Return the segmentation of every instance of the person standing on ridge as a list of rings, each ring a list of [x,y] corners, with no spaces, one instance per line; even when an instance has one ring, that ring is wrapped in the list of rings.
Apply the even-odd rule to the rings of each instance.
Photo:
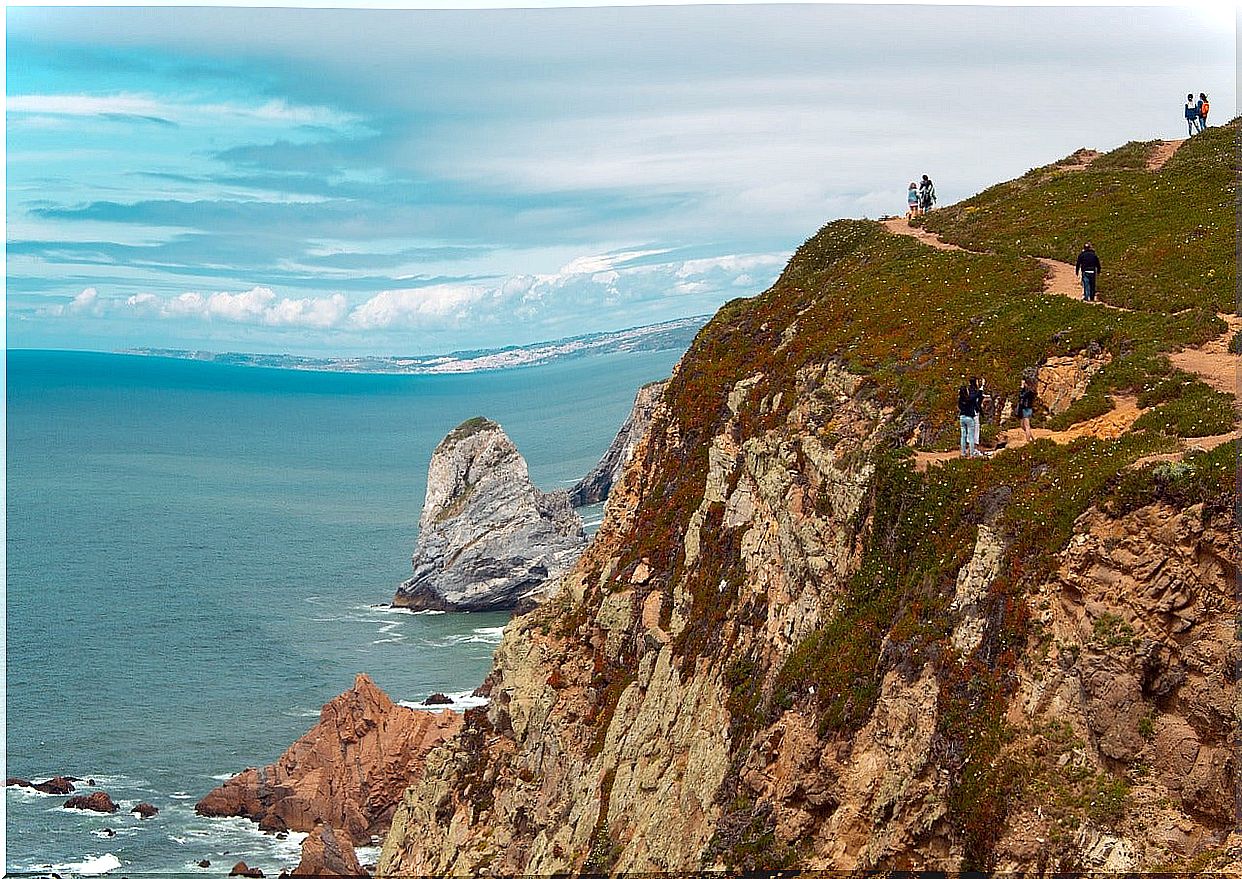
[[[1192,135],[1196,133],[1200,114],[1200,109],[1194,97],[1193,93],[1188,93],[1184,111],[1188,127],[1188,135]]]
[[[908,189],[908,206],[907,219],[911,219],[919,215],[919,209],[920,197],[917,183],[911,182]]]
[[[1210,107],[1206,94],[1201,92],[1199,96],[1198,106],[1199,110],[1199,120],[1198,118],[1199,131],[1202,132],[1207,126],[1207,119]]]
[[[929,176],[923,173],[919,188],[919,197],[921,213],[925,214],[930,211],[936,200],[936,195],[934,185]]]
[[[1080,277],[1083,288],[1083,301],[1094,302],[1096,294],[1096,287],[1098,275],[1101,270],[1101,263],[1091,244],[1087,242],[1076,260],[1075,273]]]

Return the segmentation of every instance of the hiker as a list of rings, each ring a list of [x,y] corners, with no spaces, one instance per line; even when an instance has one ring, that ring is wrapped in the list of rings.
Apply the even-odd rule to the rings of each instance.
[[[1087,242],[1076,260],[1075,269],[1076,276],[1080,276],[1083,289],[1083,302],[1095,302],[1097,277],[1101,269],[1101,263],[1091,244]]]
[[[1198,106],[1199,112],[1199,120],[1198,118],[1199,131],[1202,132],[1207,126],[1207,119],[1210,107],[1206,94],[1201,92],[1199,96]]]
[[[958,398],[960,433],[960,454],[962,458],[976,456],[975,426],[977,421],[975,415],[974,400],[967,386],[963,385],[959,387]]]
[[[911,182],[908,189],[908,210],[906,216],[908,220],[913,218],[919,215],[919,208],[920,198],[917,183]]]
[[[1033,440],[1030,424],[1036,394],[1033,380],[1027,377],[1023,377],[1019,394],[1018,409],[1025,438],[1028,443]]]
[[[973,410],[972,439],[972,456],[982,456],[982,452],[978,450],[982,416],[984,407],[985,395],[983,390],[984,381],[977,377],[971,377],[969,384],[969,394]]]
[[[930,211],[936,200],[936,195],[933,183],[927,175],[923,174],[918,188],[919,196],[920,211],[923,215]]]
[[[1188,93],[1184,110],[1188,128],[1188,135],[1196,134],[1198,122],[1200,115],[1200,108],[1195,99],[1193,93]]]

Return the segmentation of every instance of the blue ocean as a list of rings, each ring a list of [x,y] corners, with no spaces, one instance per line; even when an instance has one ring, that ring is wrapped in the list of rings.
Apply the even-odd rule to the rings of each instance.
[[[680,350],[598,355],[533,367],[461,375],[403,376],[292,371],[150,357],[70,352],[7,352],[7,775],[39,780],[58,774],[94,779],[122,808],[113,816],[62,809],[63,798],[6,787],[7,871],[224,874],[240,859],[273,875],[297,864],[301,834],[282,840],[260,833],[244,819],[198,819],[192,807],[203,794],[242,768],[269,763],[316,722],[320,706],[366,672],[395,700],[419,701],[434,691],[465,695],[481,682],[508,616],[497,614],[412,615],[383,608],[408,572],[431,452],[446,432],[467,418],[482,414],[501,423],[527,459],[534,482],[546,490],[571,485],[597,461],[626,415],[639,385],[668,375]],[[160,807],[158,817],[142,822],[128,810],[142,800]],[[582,510],[590,525],[598,524],[599,507]]]

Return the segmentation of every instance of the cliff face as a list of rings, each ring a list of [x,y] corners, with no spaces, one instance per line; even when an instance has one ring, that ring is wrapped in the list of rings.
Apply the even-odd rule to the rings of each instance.
[[[512,608],[554,586],[557,579],[571,568],[586,544],[581,521],[570,504],[566,492],[541,493],[530,481],[526,463],[504,431],[493,422],[478,417],[454,429],[436,449],[430,462],[425,500],[419,523],[419,535],[413,558],[413,576],[398,588],[393,605],[419,609],[488,610]]]
[[[694,870],[702,868],[1109,870],[1200,869],[1236,854],[1225,836],[1235,823],[1238,647],[1233,638],[1235,444],[1186,453],[1176,413],[1199,393],[1193,377],[1171,373],[1163,352],[1218,335],[1214,314],[1114,312],[1044,295],[1041,264],[1027,256],[938,252],[860,222],[829,225],[803,246],[770,292],[723,308],[684,357],[608,504],[605,523],[554,599],[508,626],[489,678],[490,706],[469,712],[462,732],[428,755],[425,774],[405,792],[380,858],[379,875]],[[907,446],[945,442],[954,432],[953,389],[964,373],[1015,384],[1025,370],[1074,363],[1057,418],[1089,417],[1115,391],[1136,393],[1150,426],[1062,445],[1043,440],[981,460],[955,460],[918,472]],[[1120,170],[1105,160],[1100,184],[1106,194]],[[1229,187],[1227,156],[1209,178]],[[1086,360],[1109,364],[1086,375]]]
[[[659,399],[667,385],[667,381],[658,381],[642,386],[637,393],[630,413],[608,449],[594,468],[568,492],[570,501],[576,508],[602,502],[607,498],[613,485],[617,482],[652,420]]]

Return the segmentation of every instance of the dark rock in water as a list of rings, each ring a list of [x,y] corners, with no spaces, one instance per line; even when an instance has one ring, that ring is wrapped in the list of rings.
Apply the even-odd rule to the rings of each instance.
[[[645,434],[668,383],[666,379],[642,386],[637,393],[630,413],[608,449],[595,467],[569,491],[570,501],[576,508],[605,501],[612,487],[619,479],[639,442]]]
[[[481,417],[457,426],[436,448],[429,466],[426,495],[419,523],[419,534],[413,558],[413,576],[400,586],[391,604],[396,607],[445,610],[508,610],[541,594],[551,594],[587,544],[582,524],[565,491],[543,493],[531,483],[526,462],[500,426]]]
[[[70,777],[58,776],[50,779],[44,782],[32,784],[31,787],[44,793],[60,795],[67,794],[73,792],[75,788],[73,781],[81,779],[74,779]]]
[[[248,879],[262,879],[264,873],[260,868],[248,866],[245,861],[239,861],[234,865],[228,876],[239,876],[248,877]]]
[[[346,834],[339,834],[329,825],[320,825],[303,841],[301,861],[291,875],[296,876],[362,876],[363,872],[352,846]]]
[[[141,802],[131,809],[131,813],[136,813],[143,819],[154,817],[159,811],[158,807],[146,802]]]
[[[88,779],[87,779],[86,783],[87,785],[92,787],[96,786],[96,781],[92,778]]]
[[[211,861],[204,859],[198,862],[198,866],[201,868],[206,868],[211,866]]]
[[[88,795],[72,797],[64,803],[64,808],[87,810],[105,813],[116,813],[119,808],[111,799],[107,792],[97,791]]]
[[[434,693],[426,698],[422,704],[430,706],[435,705],[452,705],[454,700],[442,693]]]
[[[6,787],[10,786],[23,787],[33,787],[32,783],[28,780],[15,777],[10,777],[6,779]]]
[[[106,827],[102,829],[103,834],[110,838],[116,836],[116,832],[112,828]]]
[[[284,831],[275,833],[275,838],[279,840],[283,840],[288,838],[288,833]]]

